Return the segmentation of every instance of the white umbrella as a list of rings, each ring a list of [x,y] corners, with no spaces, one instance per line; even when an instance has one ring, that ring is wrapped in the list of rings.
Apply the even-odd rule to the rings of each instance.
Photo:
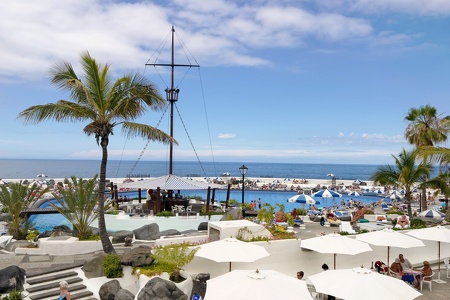
[[[42,178],[49,177],[47,175],[43,174],[39,174],[37,175],[35,176],[37,177]]]
[[[393,277],[383,275],[361,267],[361,268],[333,270],[325,271],[308,277],[313,284],[317,292],[326,294],[348,300],[359,300],[400,299],[404,300],[413,299],[423,295],[403,281]]]
[[[336,192],[331,190],[325,189],[323,189],[311,195],[314,197],[321,197],[325,199],[330,198],[338,197],[342,197],[342,194]],[[327,204],[327,202],[325,206],[326,208]]]
[[[368,244],[339,234],[329,234],[323,236],[307,239],[301,241],[301,247],[319,252],[324,253],[334,254],[334,267],[336,270],[336,255],[339,254],[355,255],[363,252],[372,251],[372,250]]]
[[[319,204],[318,202],[314,200],[311,196],[303,194],[301,194],[292,197],[288,199],[288,202],[293,203],[299,203],[315,205],[313,204]]]
[[[421,217],[433,219],[443,219],[445,216],[446,215],[442,213],[433,209],[430,209],[423,211],[418,215]]]
[[[438,279],[434,281],[440,283],[444,283],[446,282],[440,279],[440,261],[441,263],[440,254],[440,242],[450,243],[450,230],[444,227],[437,225],[439,226],[425,228],[414,230],[409,231],[407,234],[414,237],[425,240],[436,241],[438,242]]]
[[[234,238],[228,238],[216,241],[208,243],[202,244],[199,249],[196,253],[195,256],[201,257],[212,260],[218,262],[229,262],[229,271],[231,271],[231,262],[246,262],[250,263],[262,258],[270,255],[264,247],[251,243],[238,240]]]
[[[357,235],[356,238],[357,240],[369,243],[376,246],[387,246],[387,265],[390,266],[389,261],[390,247],[405,248],[403,249],[409,248],[425,246],[425,244],[420,240],[406,235],[391,229],[385,229],[371,232]]]
[[[361,196],[361,194],[356,191],[354,191],[350,193],[349,192],[348,196]]]
[[[205,296],[205,300],[219,300],[242,299],[281,299],[285,300],[312,299],[305,282],[292,276],[289,276],[273,270],[262,270],[258,271],[240,270],[236,270],[211,279],[207,281],[207,287]]]

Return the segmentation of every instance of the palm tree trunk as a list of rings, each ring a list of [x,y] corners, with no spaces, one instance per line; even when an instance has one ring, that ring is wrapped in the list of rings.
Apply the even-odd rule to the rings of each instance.
[[[104,196],[105,190],[106,172],[108,153],[107,149],[108,143],[108,137],[101,137],[102,159],[100,168],[99,185],[99,190],[98,197],[99,195],[98,206],[98,223],[99,233],[102,244],[103,249],[105,253],[110,254],[115,254],[115,250],[109,238],[108,234],[106,230],[106,226],[104,214]]]
[[[422,179],[422,189],[421,206],[421,211],[423,211],[427,209],[427,199],[426,188],[427,176],[424,176]]]

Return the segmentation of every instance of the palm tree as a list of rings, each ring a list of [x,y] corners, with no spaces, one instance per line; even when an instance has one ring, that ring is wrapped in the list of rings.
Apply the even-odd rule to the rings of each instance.
[[[0,187],[0,203],[7,209],[11,219],[9,226],[9,233],[16,239],[24,239],[31,224],[28,221],[27,217],[23,214],[23,210],[29,208],[38,200],[40,196],[48,191],[48,188],[40,192],[40,187],[38,184],[34,183],[29,187],[21,181],[19,182],[10,184],[10,186],[2,185]]]
[[[115,253],[114,249],[107,233],[104,216],[104,197],[109,138],[115,127],[121,125],[122,133],[128,138],[139,136],[150,140],[157,141],[167,144],[171,142],[177,142],[167,134],[156,128],[148,125],[132,122],[144,114],[148,108],[155,110],[163,108],[166,104],[154,87],[142,74],[131,74],[121,77],[114,81],[109,72],[109,65],[100,65],[87,52],[81,55],[82,76],[78,77],[70,63],[64,62],[55,65],[51,71],[51,82],[61,89],[70,93],[71,100],[60,100],[54,103],[32,106],[23,111],[18,115],[27,123],[38,123],[45,120],[52,120],[60,122],[69,121],[75,122],[88,121],[87,125],[83,129],[84,133],[95,138],[102,151],[99,180],[99,193],[98,220],[99,232],[103,248],[106,253]]]
[[[91,213],[95,210],[98,200],[98,191],[95,190],[97,176],[86,181],[81,178],[77,180],[73,175],[72,179],[72,187],[69,189],[60,188],[61,195],[54,194],[57,204],[50,202],[50,205],[58,211],[62,215],[67,218],[77,232],[80,240],[85,239],[89,236],[89,225],[99,217],[96,213]]]
[[[447,136],[450,131],[450,116],[441,117],[439,116],[436,108],[429,105],[425,105],[418,108],[411,108],[405,118],[405,120],[410,122],[405,131],[405,137],[409,142],[409,143],[414,145],[418,148],[426,146],[433,146],[436,144],[442,143],[447,141]],[[427,177],[422,178],[422,200],[421,204],[422,208],[426,208],[426,186],[423,184],[427,181]],[[425,161],[428,157],[424,157]]]
[[[431,169],[431,164],[423,161],[416,165],[417,151],[408,151],[404,150],[396,157],[392,155],[395,161],[395,166],[388,165],[379,167],[371,177],[372,180],[383,185],[391,185],[403,187],[405,191],[405,201],[407,205],[408,214],[411,220],[412,219],[411,200],[412,199],[411,194],[415,185],[425,176],[429,176]]]

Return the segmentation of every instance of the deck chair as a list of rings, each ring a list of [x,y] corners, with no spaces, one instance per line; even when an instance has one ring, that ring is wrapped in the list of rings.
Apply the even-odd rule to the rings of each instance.
[[[341,221],[341,225],[339,225],[340,231],[341,232],[346,232],[350,234],[356,234],[356,232],[353,228],[349,221]]]
[[[447,278],[450,278],[450,258],[446,258],[445,260],[444,258],[444,263],[445,265]]]
[[[172,206],[171,209],[173,214],[176,214],[178,211],[178,207],[176,206]]]
[[[429,285],[429,289],[431,293],[432,289],[432,278],[435,274],[433,271],[432,274],[428,276],[424,276],[420,282],[420,289],[422,292],[423,284],[425,283]]]
[[[389,209],[388,205],[386,204],[382,204],[381,207],[383,210],[384,211],[388,211]]]

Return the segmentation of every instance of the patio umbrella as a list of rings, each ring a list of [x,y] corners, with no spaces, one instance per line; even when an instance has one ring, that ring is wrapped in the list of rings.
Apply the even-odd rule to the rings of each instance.
[[[324,254],[328,253],[334,255],[334,269],[336,269],[336,255],[339,254],[355,255],[363,252],[372,251],[372,250],[368,244],[339,234],[329,234],[323,236],[302,240],[300,247],[316,251]]]
[[[405,248],[403,249],[409,248],[425,246],[425,244],[420,240],[406,235],[391,229],[385,229],[371,232],[357,235],[355,239],[361,241],[377,246],[387,246],[387,265],[390,266],[389,261],[390,251],[390,247]]]
[[[361,194],[356,191],[354,191],[350,193],[349,192],[348,196],[361,196]]]
[[[270,255],[264,247],[251,243],[238,240],[234,238],[227,238],[225,239],[216,241],[200,245],[200,249],[196,252],[195,256],[201,257],[212,260],[218,262],[229,262],[229,271],[231,271],[231,262],[246,262],[250,263],[262,258]]]
[[[430,209],[423,211],[420,213],[419,214],[420,217],[423,217],[433,219],[441,219],[445,217],[445,214],[442,213],[433,209]]]
[[[242,299],[272,299],[295,300],[302,299],[313,300],[309,292],[305,281],[281,273],[273,270],[262,270],[258,271],[240,270],[236,270],[217,277],[207,280],[207,287],[205,296],[205,300],[219,300]]]
[[[438,242],[438,279],[434,281],[440,283],[444,283],[446,282],[440,279],[440,261],[441,263],[440,254],[440,242],[450,243],[450,230],[444,227],[437,225],[439,226],[425,228],[414,230],[409,231],[407,234],[414,237],[425,240],[436,241]]]
[[[47,175],[43,174],[39,174],[37,175],[35,176],[37,177],[42,178],[49,177]]]
[[[404,300],[413,299],[423,295],[403,281],[393,277],[383,275],[365,268],[355,268],[353,269],[329,270],[308,277],[313,284],[317,292],[326,294],[348,300],[359,300],[400,299]]]
[[[314,197],[321,197],[325,199],[327,201],[327,197],[328,198],[342,197],[342,194],[336,192],[331,190],[325,189],[323,189],[311,195]],[[327,205],[327,203],[326,201],[325,208]]]
[[[312,204],[310,205],[319,204],[321,203],[317,201],[312,198],[311,196],[303,194],[302,194],[291,197],[287,200],[288,202],[293,203]]]

